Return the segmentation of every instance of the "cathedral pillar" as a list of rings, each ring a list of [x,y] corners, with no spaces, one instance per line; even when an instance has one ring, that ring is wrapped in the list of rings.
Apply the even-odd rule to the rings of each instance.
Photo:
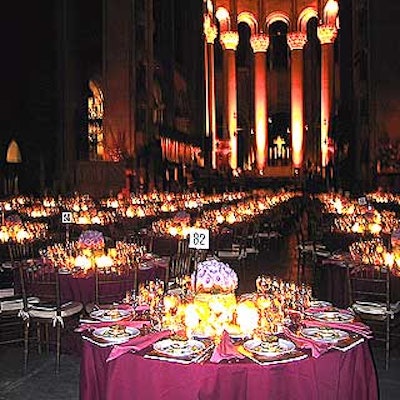
[[[318,37],[321,43],[321,163],[323,170],[328,163],[328,135],[330,131],[332,122],[332,113],[334,90],[334,42],[337,35],[337,29],[335,26],[327,25],[322,25],[317,28]]]
[[[256,166],[258,171],[263,171],[267,164],[268,148],[268,115],[267,76],[266,53],[269,43],[269,37],[264,34],[251,35],[250,43],[254,53],[254,71],[255,75],[254,84],[255,128],[256,150]]]
[[[303,49],[307,39],[305,34],[301,32],[290,32],[287,36],[288,45],[291,51],[291,130],[292,152],[292,162],[294,168],[301,168],[303,163],[304,153],[304,96],[303,73]]]
[[[229,162],[231,169],[237,169],[237,93],[236,70],[236,62],[235,53],[239,40],[238,32],[234,31],[226,31],[220,33],[220,39],[224,52],[224,72],[225,94],[225,124],[229,138],[230,148],[230,155]]]
[[[206,150],[207,153],[211,150],[211,160],[205,163],[208,167],[211,161],[211,166],[214,170],[216,167],[216,111],[215,88],[214,54],[214,42],[217,35],[217,27],[213,24],[209,15],[205,15],[203,27],[205,39],[205,43],[204,47],[205,51],[204,57],[205,63],[205,89],[206,115],[205,134],[207,143],[211,143],[211,148]],[[206,159],[210,159],[209,154],[206,154]]]

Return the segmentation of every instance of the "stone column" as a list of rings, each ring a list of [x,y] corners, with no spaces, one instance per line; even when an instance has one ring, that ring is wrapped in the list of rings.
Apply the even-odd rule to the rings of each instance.
[[[322,25],[317,28],[318,37],[321,43],[321,164],[323,171],[328,163],[328,136],[331,126],[331,113],[333,104],[334,88],[334,42],[337,35],[337,29],[335,26],[327,25]]]
[[[237,93],[236,70],[236,64],[235,53],[239,40],[238,32],[234,31],[226,31],[220,33],[220,39],[224,52],[224,70],[225,92],[225,123],[228,133],[230,145],[230,157],[229,161],[231,169],[237,169]]]
[[[266,53],[269,43],[269,38],[266,34],[260,34],[252,35],[250,39],[250,43],[254,53],[254,72],[255,76],[254,83],[254,97],[255,115],[256,163],[257,170],[262,172],[267,164],[268,150],[268,107],[267,84],[267,76]]]
[[[205,39],[205,43],[204,47],[205,51],[204,57],[205,65],[205,90],[206,112],[206,123],[205,127],[206,129],[205,133],[207,146],[206,147],[206,154],[211,150],[211,168],[216,169],[216,111],[215,88],[214,54],[214,42],[217,35],[217,27],[212,22],[210,16],[206,15],[205,14],[203,27]],[[204,158],[209,159],[209,154]],[[208,144],[211,143],[210,150]]]
[[[288,45],[291,51],[291,134],[292,156],[293,168],[301,168],[303,163],[304,153],[304,105],[303,64],[303,49],[307,39],[305,34],[301,32],[290,32],[287,36]]]

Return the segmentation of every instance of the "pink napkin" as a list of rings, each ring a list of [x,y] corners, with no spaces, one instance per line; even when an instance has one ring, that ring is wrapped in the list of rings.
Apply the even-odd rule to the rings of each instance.
[[[144,305],[140,305],[136,306],[135,311],[137,312],[146,311],[150,310],[150,306],[145,304]]]
[[[325,312],[333,309],[332,306],[326,306],[324,307],[310,307],[305,310],[306,313],[313,314],[311,313]]]
[[[134,307],[130,304],[126,303],[120,303],[122,304],[118,304],[117,308],[120,309],[130,311],[134,311]]]
[[[317,358],[329,350],[330,346],[326,343],[319,342],[309,338],[302,337],[297,335],[288,328],[284,327],[284,333],[286,337],[295,343],[296,347],[303,349],[311,349],[312,357]]]
[[[340,322],[334,322],[330,321],[328,322],[324,322],[313,320],[304,320],[303,323],[305,326],[312,327],[326,327],[343,330],[352,332],[360,335],[369,339],[373,337],[371,329],[363,323],[359,322],[346,323]]]
[[[146,348],[160,340],[167,337],[171,335],[171,331],[167,330],[158,332],[151,334],[134,338],[123,344],[119,345],[115,345],[112,349],[106,361],[107,362],[111,361],[117,358],[122,355],[127,353],[133,350],[138,351],[142,350]]]
[[[142,328],[144,324],[145,325],[149,325],[150,321],[142,321],[136,320],[138,321],[119,320],[121,321],[106,322],[102,322],[84,323],[82,324],[73,331],[78,332],[82,332],[86,330],[94,330],[94,329],[106,327],[118,324],[124,326],[138,328]]]
[[[228,332],[224,331],[220,342],[215,348],[209,362],[218,363],[223,360],[227,360],[235,358],[243,359],[244,357],[237,349],[233,344],[229,336]]]

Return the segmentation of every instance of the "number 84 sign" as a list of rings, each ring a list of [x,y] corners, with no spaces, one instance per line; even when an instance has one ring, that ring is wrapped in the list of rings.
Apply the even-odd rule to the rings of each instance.
[[[193,228],[189,230],[189,248],[197,249],[202,250],[208,250],[209,248],[209,230],[205,229]]]

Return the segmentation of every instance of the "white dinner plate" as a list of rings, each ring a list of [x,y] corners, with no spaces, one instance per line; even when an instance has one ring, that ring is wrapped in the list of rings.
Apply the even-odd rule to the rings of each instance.
[[[189,357],[198,354],[204,350],[205,350],[205,344],[198,340],[193,339],[185,340],[164,339],[155,343],[153,346],[154,350],[161,354],[178,358],[185,357]]]
[[[345,331],[337,329],[321,327],[310,327],[301,329],[301,334],[305,337],[312,339],[318,342],[329,343],[327,344],[336,343],[342,340],[349,338],[349,334]]]
[[[117,333],[116,334],[112,327],[101,327],[103,328],[98,328],[93,331],[93,336],[105,340],[109,342],[117,343],[123,343],[130,339],[140,335],[140,331],[136,328],[132,327],[124,327],[125,329]]]
[[[312,300],[310,303],[310,308],[318,308],[331,307],[332,305],[333,304],[327,301],[319,300]]]
[[[145,263],[140,263],[139,266],[139,270],[148,270],[153,268],[153,265]]]
[[[323,322],[330,322],[349,323],[353,322],[354,318],[354,316],[346,312],[340,311],[324,311],[312,313],[310,314],[312,318],[318,321]]]
[[[96,319],[103,322],[116,322],[128,317],[131,313],[130,311],[122,309],[98,309],[100,310],[95,310],[90,313],[90,316],[94,319]]]
[[[290,352],[295,349],[295,344],[291,341],[280,338],[279,337],[278,341],[272,343],[270,342],[264,342],[259,339],[251,339],[247,341],[243,345],[245,349],[254,354],[263,356],[268,357],[273,357],[285,354]]]

